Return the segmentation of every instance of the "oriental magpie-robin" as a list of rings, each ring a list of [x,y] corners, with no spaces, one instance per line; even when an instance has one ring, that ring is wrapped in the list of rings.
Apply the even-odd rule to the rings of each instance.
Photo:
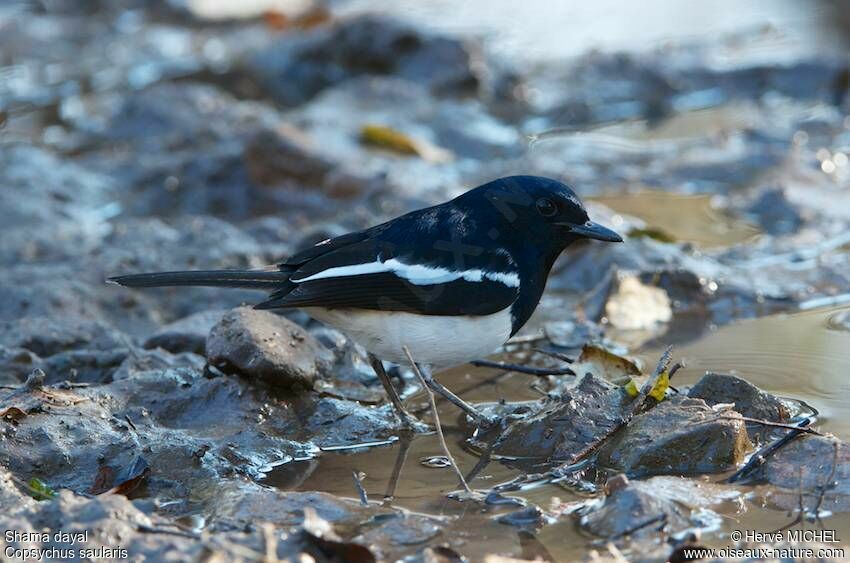
[[[430,371],[490,355],[525,324],[540,301],[550,269],[561,251],[580,238],[622,243],[622,239],[616,232],[590,221],[584,205],[566,184],[537,176],[511,176],[484,184],[440,205],[414,211],[373,227],[323,241],[266,270],[187,271],[135,274],[112,277],[110,281],[129,287],[178,286],[182,285],[257,288],[271,292],[269,298],[254,307],[261,309],[299,308],[320,321],[338,329],[366,348],[372,365],[403,421],[410,420],[380,361],[405,362],[404,346],[421,365],[427,384],[483,424],[492,422],[431,377]]]

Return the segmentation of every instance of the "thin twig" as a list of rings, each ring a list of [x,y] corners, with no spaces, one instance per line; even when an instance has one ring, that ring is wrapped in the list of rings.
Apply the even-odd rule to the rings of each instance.
[[[473,494],[463,475],[456,463],[449,449],[444,436],[441,425],[433,391],[428,386],[407,346],[403,346],[402,348],[410,363],[413,371],[419,380],[429,399],[430,404],[439,441],[444,452],[464,489],[469,494]]]
[[[822,528],[824,527],[823,523],[820,517],[820,509],[825,497],[826,491],[835,487],[835,483],[834,481],[838,458],[838,441],[833,441],[833,460],[829,476],[823,484],[818,487],[819,493],[817,500],[813,509],[813,515],[815,519]]]
[[[514,364],[504,363],[485,360],[477,360],[470,362],[473,366],[480,367],[486,367],[498,369],[542,377],[553,375],[575,375],[575,372],[569,368],[538,368]]]
[[[368,496],[362,482],[362,474],[356,470],[352,470],[352,475],[356,490],[357,490],[361,504],[364,506],[368,506]]]
[[[136,426],[130,418],[129,415],[125,415],[124,417],[126,421],[130,427],[134,432],[138,433],[138,430]]]
[[[532,348],[533,351],[559,360],[568,363],[574,363],[576,359],[560,352],[542,349],[540,348]]]
[[[753,454],[744,466],[742,467],[726,480],[727,483],[733,483],[747,477],[758,468],[765,463],[768,458],[796,437],[805,432],[805,427],[812,423],[812,419],[807,417],[798,422],[788,433],[776,440],[770,443]]]
[[[672,380],[673,376],[682,368],[686,367],[686,363],[683,361],[678,361],[669,368],[668,373],[668,380]]]
[[[661,513],[635,525],[623,531],[608,538],[610,540],[614,540],[629,536],[656,523],[661,522],[663,527],[667,522],[668,517],[666,513]]]
[[[709,424],[721,420],[740,420],[749,423],[758,424],[766,427],[787,429],[818,436],[824,436],[821,432],[809,427],[802,427],[787,423],[781,423],[739,415],[737,412],[733,415],[725,415],[721,412],[718,416],[704,419],[694,422],[695,425],[704,424]]]

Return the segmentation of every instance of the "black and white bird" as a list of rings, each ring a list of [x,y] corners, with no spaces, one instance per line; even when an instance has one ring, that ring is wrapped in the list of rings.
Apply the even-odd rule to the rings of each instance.
[[[300,308],[315,319],[338,329],[363,346],[390,399],[404,421],[410,420],[380,361],[406,362],[405,346],[418,363],[428,385],[467,412],[481,425],[493,423],[432,378],[431,371],[478,359],[497,350],[528,321],[541,299],[550,270],[559,254],[572,243],[583,238],[622,243],[622,238],[615,232],[589,220],[585,207],[570,187],[555,180],[533,176],[510,176],[487,183],[444,203],[405,214],[377,226],[322,241],[270,269],[249,271],[233,270],[145,273],[111,277],[110,281],[129,287],[188,286],[221,286],[263,289],[272,294],[255,309]]]

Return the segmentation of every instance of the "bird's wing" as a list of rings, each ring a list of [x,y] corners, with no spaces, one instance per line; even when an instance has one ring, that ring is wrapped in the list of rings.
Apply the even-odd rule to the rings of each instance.
[[[291,272],[288,285],[257,306],[262,309],[300,307],[351,308],[410,312],[429,315],[483,315],[498,312],[510,306],[518,296],[519,278],[510,256],[483,250],[465,261],[476,265],[457,266],[450,250],[441,250],[438,245],[424,244],[421,238],[414,237],[415,244],[354,232],[346,242],[335,239],[294,256],[284,264]]]

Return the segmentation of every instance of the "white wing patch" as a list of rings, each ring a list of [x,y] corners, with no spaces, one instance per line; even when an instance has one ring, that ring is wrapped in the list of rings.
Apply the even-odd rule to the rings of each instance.
[[[415,285],[431,285],[451,282],[461,279],[471,282],[480,282],[486,279],[498,282],[510,287],[519,287],[520,283],[518,275],[513,272],[490,272],[478,269],[455,271],[439,267],[426,266],[417,264],[407,264],[395,259],[391,259],[384,261],[377,261],[369,263],[332,267],[304,278],[290,280],[296,283],[336,277],[345,277],[386,272],[391,272]]]

